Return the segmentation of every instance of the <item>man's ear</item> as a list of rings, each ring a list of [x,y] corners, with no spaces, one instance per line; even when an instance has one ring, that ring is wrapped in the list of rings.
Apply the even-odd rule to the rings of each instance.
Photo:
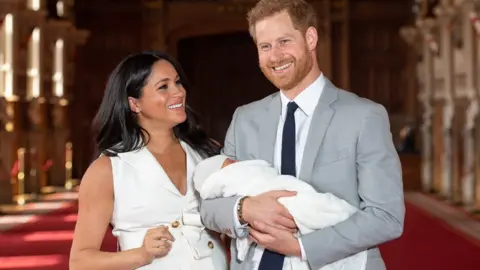
[[[305,37],[307,46],[310,51],[311,51],[315,50],[318,42],[318,33],[315,27],[310,27],[306,30]]]
[[[141,110],[140,106],[138,104],[138,100],[132,97],[128,97],[129,104],[130,108],[131,111],[135,113],[139,113]]]

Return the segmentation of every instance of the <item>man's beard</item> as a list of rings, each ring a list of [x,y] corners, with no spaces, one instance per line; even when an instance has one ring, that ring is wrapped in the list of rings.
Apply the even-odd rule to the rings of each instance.
[[[306,49],[304,53],[300,58],[296,59],[291,57],[287,59],[282,59],[279,63],[271,64],[267,66],[262,66],[261,69],[263,73],[267,78],[271,82],[278,88],[282,90],[289,90],[293,88],[299,84],[308,74],[312,70],[313,62],[309,54],[309,51]],[[287,75],[275,75],[275,73],[271,67],[274,66],[280,66],[289,62],[293,62],[289,69],[293,68],[293,70],[289,70]]]

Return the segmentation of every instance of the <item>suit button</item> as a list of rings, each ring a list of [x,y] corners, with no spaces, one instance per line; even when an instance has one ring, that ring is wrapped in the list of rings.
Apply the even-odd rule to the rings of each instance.
[[[174,221],[171,225],[174,229],[175,228],[179,227],[180,223],[178,221]]]
[[[208,243],[208,247],[211,249],[215,248],[214,247],[214,245],[212,241],[209,241]]]

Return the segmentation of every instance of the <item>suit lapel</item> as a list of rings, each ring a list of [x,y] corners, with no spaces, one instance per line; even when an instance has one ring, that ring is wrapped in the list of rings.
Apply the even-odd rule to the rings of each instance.
[[[335,111],[330,105],[338,98],[338,91],[325,77],[325,85],[317,106],[316,106],[310,126],[304,151],[299,178],[307,182],[310,182],[314,163],[318,153],[319,153],[324,137]]]
[[[278,124],[281,111],[281,101],[278,92],[272,99],[269,104],[265,113],[259,116],[260,117],[259,126],[259,138],[260,158],[270,163],[270,164],[274,164],[274,149],[276,141],[277,131]]]

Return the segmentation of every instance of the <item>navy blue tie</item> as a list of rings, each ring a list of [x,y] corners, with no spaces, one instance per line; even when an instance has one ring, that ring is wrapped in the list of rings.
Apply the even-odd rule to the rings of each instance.
[[[296,158],[295,151],[296,153],[295,126],[295,122],[294,113],[299,106],[294,102],[290,102],[287,106],[287,112],[285,121],[283,129],[282,141],[281,156],[281,175],[289,175],[296,176]],[[265,249],[260,262],[258,270],[281,270],[283,267],[284,255]]]

